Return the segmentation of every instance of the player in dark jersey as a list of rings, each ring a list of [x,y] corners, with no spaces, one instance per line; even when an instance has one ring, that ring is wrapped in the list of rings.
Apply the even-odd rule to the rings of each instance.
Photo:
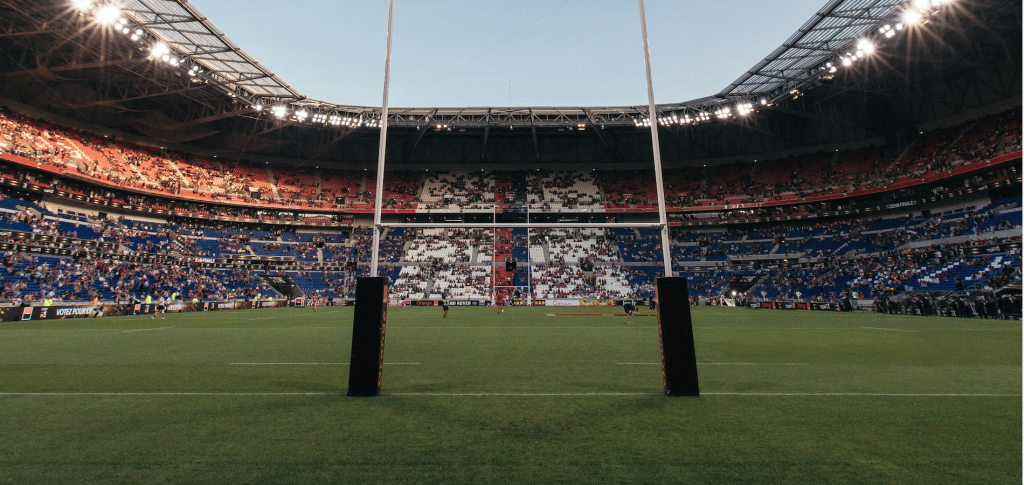
[[[629,299],[623,301],[623,306],[624,310],[627,316],[627,324],[631,324],[631,319],[633,315],[635,308],[635,302]]]
[[[652,311],[656,312],[657,301],[653,298],[651,298],[649,305],[649,309],[648,316],[650,316]]]
[[[160,314],[162,319],[166,319],[166,309],[167,303],[162,296],[157,302],[154,313],[151,317],[151,319],[155,319],[155,314]]]
[[[443,318],[447,319],[447,315],[449,311],[449,303],[447,299],[443,299],[441,302],[443,310]]]

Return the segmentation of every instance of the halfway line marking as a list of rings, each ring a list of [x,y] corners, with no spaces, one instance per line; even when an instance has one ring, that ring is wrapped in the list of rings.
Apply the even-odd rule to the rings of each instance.
[[[173,325],[172,327],[168,327],[152,328],[142,329],[124,330],[123,333],[132,332],[144,331],[153,330],[158,330],[165,329],[174,328]]]

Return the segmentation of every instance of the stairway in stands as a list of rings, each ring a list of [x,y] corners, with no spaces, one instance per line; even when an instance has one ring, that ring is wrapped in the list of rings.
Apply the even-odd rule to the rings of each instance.
[[[512,230],[507,228],[495,229],[494,252],[492,256],[493,271],[492,274],[493,287],[509,286],[510,279],[513,275],[505,270],[505,259],[513,256],[512,252],[513,244],[512,242],[513,234]]]

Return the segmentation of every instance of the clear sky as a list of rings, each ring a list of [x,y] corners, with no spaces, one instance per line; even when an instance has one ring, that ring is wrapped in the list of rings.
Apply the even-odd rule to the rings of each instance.
[[[390,105],[395,106],[607,106],[647,104],[637,0],[396,0]],[[388,10],[388,0],[191,0],[195,5],[247,52],[304,95],[336,104],[381,105]],[[656,103],[681,102],[717,93],[785,41],[824,4],[826,0],[646,0]]]

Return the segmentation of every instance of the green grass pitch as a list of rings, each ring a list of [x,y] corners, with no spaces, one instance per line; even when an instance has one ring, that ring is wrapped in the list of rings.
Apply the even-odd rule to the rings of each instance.
[[[923,483],[1022,483],[1022,330],[1019,322],[701,307],[693,311],[702,398],[663,397],[655,317],[638,316],[628,327],[618,309],[512,307],[499,316],[493,308],[453,307],[445,320],[439,308],[394,308],[389,312],[382,397],[346,398],[352,307],[321,307],[315,315],[310,309],[275,309],[170,315],[166,318],[128,317],[0,324],[0,483]]]

